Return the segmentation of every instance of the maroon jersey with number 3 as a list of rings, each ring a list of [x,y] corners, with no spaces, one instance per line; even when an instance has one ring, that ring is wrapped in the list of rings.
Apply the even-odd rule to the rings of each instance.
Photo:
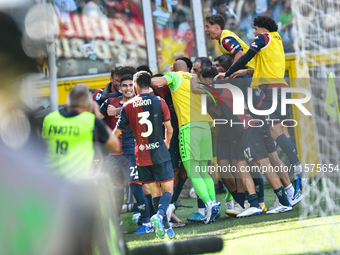
[[[136,143],[135,149],[136,161],[138,166],[147,166],[162,163],[170,160],[170,155],[164,142],[162,128],[163,122],[170,120],[170,112],[164,100],[157,96],[148,93],[146,94],[139,94],[124,104],[117,124],[117,128],[124,130],[128,124],[135,135]]]

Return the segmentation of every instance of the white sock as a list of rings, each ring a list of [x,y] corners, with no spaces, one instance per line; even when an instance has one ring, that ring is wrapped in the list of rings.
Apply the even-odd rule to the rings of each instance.
[[[291,184],[286,187],[285,188],[286,191],[288,196],[291,197],[294,195],[295,190],[292,184]]]
[[[205,215],[205,208],[199,208],[198,211],[201,215]]]
[[[301,178],[301,182],[300,186],[301,184],[301,189],[303,189],[306,185],[308,180],[306,179],[308,178]]]
[[[149,223],[143,223],[144,226],[151,227],[151,225],[152,227],[151,222],[147,222]]]

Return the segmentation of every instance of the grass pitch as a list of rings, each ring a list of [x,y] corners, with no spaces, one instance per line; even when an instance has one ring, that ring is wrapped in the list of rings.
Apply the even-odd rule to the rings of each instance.
[[[197,204],[196,199],[181,199],[181,205],[192,205],[194,208],[186,208],[180,207],[174,212],[186,223],[186,227],[174,228],[176,236],[175,241],[182,241],[188,238],[198,238],[210,236],[217,236],[222,238],[224,242],[224,247],[220,254],[302,254],[318,252],[329,254],[340,254],[340,215],[335,217],[315,217],[300,221],[299,216],[300,209],[298,205],[294,207],[292,212],[270,215],[265,214],[241,219],[228,217],[225,213],[224,195],[217,195],[217,199],[221,204],[221,216],[212,224],[207,225],[199,223],[188,222],[186,218],[192,215],[192,212],[197,212]],[[167,238],[163,240],[157,239],[154,233],[139,235],[131,234],[139,228],[131,221],[132,213],[127,213],[120,216],[124,223],[124,230],[130,232],[125,237],[129,248],[132,249],[139,246],[154,245],[169,241]],[[265,198],[266,206],[269,207],[274,203],[274,194],[271,189],[265,188]]]

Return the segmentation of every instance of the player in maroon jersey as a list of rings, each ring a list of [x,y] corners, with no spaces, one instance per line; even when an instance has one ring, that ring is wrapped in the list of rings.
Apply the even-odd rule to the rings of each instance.
[[[121,73],[122,67],[116,67],[111,70],[110,82],[105,86],[107,87],[100,89],[98,89],[93,95],[93,100],[97,102],[99,106],[103,104],[102,103],[110,96],[102,97],[103,93],[106,94],[114,94],[115,92],[119,92],[120,85]],[[102,118],[105,123],[109,126],[112,118],[112,115],[108,114],[105,114]],[[121,96],[120,92],[117,96]],[[96,116],[99,117],[101,116]]]
[[[124,187],[123,175],[126,181],[129,185],[138,205],[138,208],[141,214],[142,224],[139,230],[133,233],[138,234],[149,233],[153,231],[152,225],[150,221],[150,215],[148,202],[143,193],[142,186],[138,178],[138,174],[134,150],[135,144],[135,138],[133,133],[129,126],[128,126],[119,137],[120,143],[121,144],[120,151],[116,153],[110,153],[104,164],[104,168],[110,173],[119,197],[118,202],[121,209],[121,207],[124,196],[122,187]],[[126,74],[121,77],[120,84],[122,96],[108,99],[100,106],[100,111],[103,116],[108,115],[107,110],[109,105],[113,106],[116,110],[116,114],[111,119],[110,128],[114,129],[118,121],[120,115],[120,111],[124,103],[134,97],[135,93],[133,85],[133,78],[132,74]]]
[[[144,71],[140,71],[134,75],[134,84],[138,95],[124,104],[116,128],[113,132],[119,136],[125,128],[129,125],[135,136],[136,141],[135,152],[139,177],[140,181],[149,185],[153,198],[153,203],[157,213],[151,219],[156,229],[156,234],[159,238],[164,239],[166,233],[170,238],[174,238],[174,233],[167,220],[166,213],[168,207],[171,201],[173,189],[173,183],[174,177],[170,155],[168,150],[173,131],[170,121],[170,112],[164,100],[159,97],[149,94],[151,79],[150,75]],[[162,127],[163,123],[166,129],[166,138],[164,142],[163,138]],[[159,185],[161,183],[162,191]]]

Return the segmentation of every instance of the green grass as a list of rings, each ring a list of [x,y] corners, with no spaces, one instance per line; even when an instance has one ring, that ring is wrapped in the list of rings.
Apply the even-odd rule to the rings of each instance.
[[[328,252],[336,250],[340,250],[340,216],[320,218],[316,217],[301,221],[299,219],[299,205],[295,206],[292,212],[270,215],[260,215],[242,219],[232,218],[225,215],[224,196],[219,194],[216,199],[221,202],[221,217],[217,219],[215,223],[207,225],[189,222],[185,219],[198,209],[196,199],[182,199],[181,204],[194,206],[194,208],[185,208],[181,207],[176,210],[176,214],[186,223],[186,226],[181,228],[175,228],[176,237],[175,241],[182,241],[188,238],[199,238],[207,236],[218,236],[222,238],[224,242],[224,247],[221,253],[215,253],[218,254],[304,254],[316,251]],[[142,235],[135,235],[131,234],[139,228],[134,225],[131,219],[133,213],[126,213],[121,216],[124,223],[124,230],[130,232],[125,235],[128,247],[132,249],[139,246],[152,245],[159,244],[169,240],[160,240],[156,238],[154,233]],[[271,189],[265,188],[265,200],[267,207],[271,206],[274,200],[274,195]]]

